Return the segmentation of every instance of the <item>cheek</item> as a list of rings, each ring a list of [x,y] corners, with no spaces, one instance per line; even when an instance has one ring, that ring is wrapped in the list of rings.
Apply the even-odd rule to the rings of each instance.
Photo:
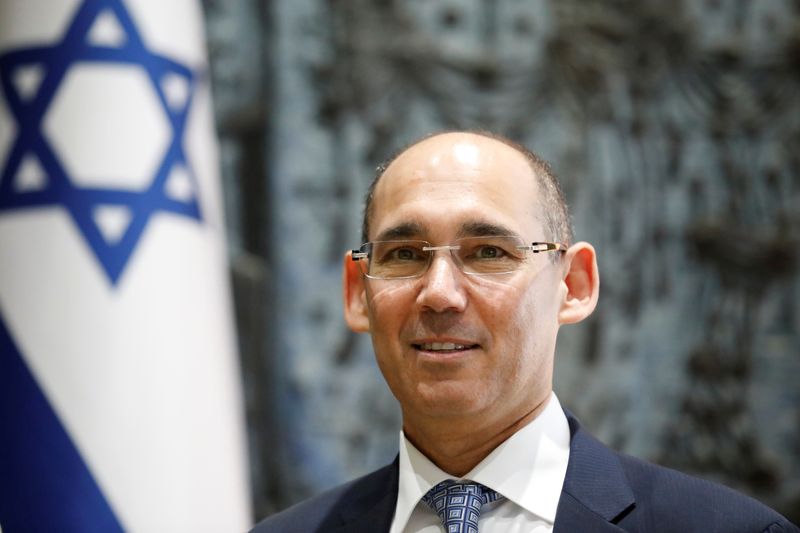
[[[558,308],[556,295],[549,280],[539,278],[532,282],[512,284],[493,281],[486,283],[482,288],[486,294],[492,294],[491,298],[485,299],[482,311],[484,323],[493,334],[495,343],[503,348],[504,356],[509,358],[508,362],[520,366],[528,366],[531,358],[541,359],[554,344],[557,330],[557,314]]]
[[[367,288],[367,306],[371,333],[375,335],[381,331],[394,329],[413,303],[412,280],[398,280],[390,283],[382,282],[372,282]]]
[[[482,302],[480,306],[484,321],[488,325],[490,330],[506,336],[511,335],[518,340],[523,338],[527,330],[536,326],[535,319],[538,307],[537,296],[532,284],[487,278],[481,278],[480,297],[473,300]]]

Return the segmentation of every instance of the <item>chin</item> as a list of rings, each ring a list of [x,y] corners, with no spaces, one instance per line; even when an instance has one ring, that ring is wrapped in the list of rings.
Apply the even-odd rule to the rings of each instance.
[[[430,416],[461,416],[478,412],[486,408],[486,396],[480,392],[480,388],[472,385],[462,383],[456,384],[447,384],[439,383],[434,385],[421,385],[418,389],[414,402],[419,406],[421,411]]]

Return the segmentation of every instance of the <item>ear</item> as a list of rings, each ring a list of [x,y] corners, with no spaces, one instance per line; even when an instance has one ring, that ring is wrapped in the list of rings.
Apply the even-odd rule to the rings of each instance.
[[[573,324],[581,321],[590,315],[595,309],[599,295],[599,275],[595,251],[591,245],[585,242],[579,242],[570,247],[564,256],[565,268],[563,283],[566,289],[558,316],[559,324]]]
[[[344,255],[343,276],[343,288],[344,312],[345,320],[350,328],[355,332],[369,332],[369,320],[368,311],[366,303],[366,289],[363,275],[357,262],[352,260],[351,255],[349,251]]]

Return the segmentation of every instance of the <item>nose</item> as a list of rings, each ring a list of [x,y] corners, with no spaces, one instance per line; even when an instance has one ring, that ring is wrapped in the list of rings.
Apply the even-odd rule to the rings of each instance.
[[[422,286],[417,298],[418,303],[425,309],[440,313],[446,311],[463,312],[467,303],[467,297],[464,284],[464,275],[454,262],[450,253],[444,249],[435,254],[427,272],[421,278]]]

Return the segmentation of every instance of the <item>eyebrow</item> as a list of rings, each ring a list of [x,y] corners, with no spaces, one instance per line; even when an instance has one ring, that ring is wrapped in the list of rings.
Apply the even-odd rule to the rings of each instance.
[[[497,224],[481,221],[471,221],[463,224],[462,225],[458,233],[458,237],[464,237],[499,236],[510,236],[519,237],[520,235],[516,232],[504,226]]]
[[[469,237],[494,236],[507,236],[520,237],[519,233],[510,229],[505,226],[485,221],[468,221],[461,225],[456,238]],[[409,239],[424,239],[427,232],[427,226],[416,222],[405,222],[389,228],[380,233],[375,240],[379,241]]]
[[[388,228],[380,233],[375,240],[380,241],[390,240],[407,239],[415,237],[419,238],[425,231],[425,229],[421,224],[414,222],[405,222],[393,227]]]

